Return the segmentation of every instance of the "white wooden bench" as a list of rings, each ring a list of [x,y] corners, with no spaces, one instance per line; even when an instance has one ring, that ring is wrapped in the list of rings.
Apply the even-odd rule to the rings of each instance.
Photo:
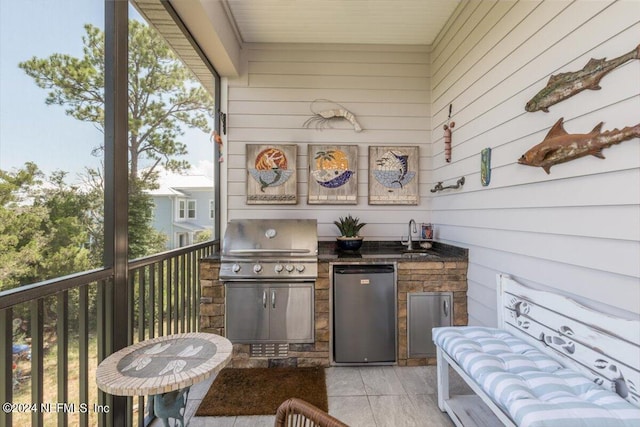
[[[565,297],[528,288],[518,283],[506,275],[498,275],[498,328],[460,327],[434,328],[433,337],[437,350],[438,405],[442,411],[446,411],[457,426],[577,426],[640,426],[640,321],[613,317],[587,308]],[[455,370],[477,395],[449,396],[449,365]]]

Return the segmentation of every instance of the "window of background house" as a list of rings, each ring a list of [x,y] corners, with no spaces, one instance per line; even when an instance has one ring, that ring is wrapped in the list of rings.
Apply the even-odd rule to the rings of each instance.
[[[186,216],[186,201],[184,200],[179,200],[178,203],[178,218],[180,219],[184,219]]]

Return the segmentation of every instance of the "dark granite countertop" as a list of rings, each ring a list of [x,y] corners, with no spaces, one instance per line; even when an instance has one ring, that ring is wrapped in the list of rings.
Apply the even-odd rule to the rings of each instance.
[[[332,241],[320,241],[318,258],[320,262],[327,261],[370,262],[417,261],[421,262],[456,261],[467,260],[469,250],[435,241],[431,249],[424,250],[420,249],[413,251],[406,251],[406,247],[395,241],[369,241],[365,240],[361,248],[356,251],[345,251],[338,249],[336,243]]]
[[[406,253],[405,249],[399,242],[393,241],[369,241],[365,240],[362,247],[356,251],[343,251],[338,249],[335,241],[319,241],[318,254],[318,260],[321,262],[345,261],[346,262],[373,262],[418,261],[422,262],[445,261],[456,261],[467,260],[469,250],[435,241],[431,249],[425,250],[418,250]],[[220,253],[215,253],[203,258],[212,261],[220,261]]]

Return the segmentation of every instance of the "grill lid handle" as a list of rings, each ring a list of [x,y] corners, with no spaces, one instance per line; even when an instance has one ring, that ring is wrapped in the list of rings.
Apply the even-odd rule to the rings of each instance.
[[[308,249],[295,249],[290,249],[234,249],[229,251],[230,254],[254,254],[275,253],[309,253],[312,251]]]

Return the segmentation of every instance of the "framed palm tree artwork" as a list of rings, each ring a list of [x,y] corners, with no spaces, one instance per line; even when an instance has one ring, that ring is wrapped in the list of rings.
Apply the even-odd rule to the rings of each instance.
[[[398,204],[411,205],[419,204],[418,180],[419,164],[419,146],[369,146],[369,205],[394,205]]]
[[[354,145],[323,145],[309,144],[308,149],[309,172],[308,183],[308,204],[357,204],[357,191],[358,187],[357,174],[358,147]]]
[[[297,176],[296,172],[297,148],[295,144],[276,145],[256,144],[246,144],[247,190],[247,204],[297,204]]]

